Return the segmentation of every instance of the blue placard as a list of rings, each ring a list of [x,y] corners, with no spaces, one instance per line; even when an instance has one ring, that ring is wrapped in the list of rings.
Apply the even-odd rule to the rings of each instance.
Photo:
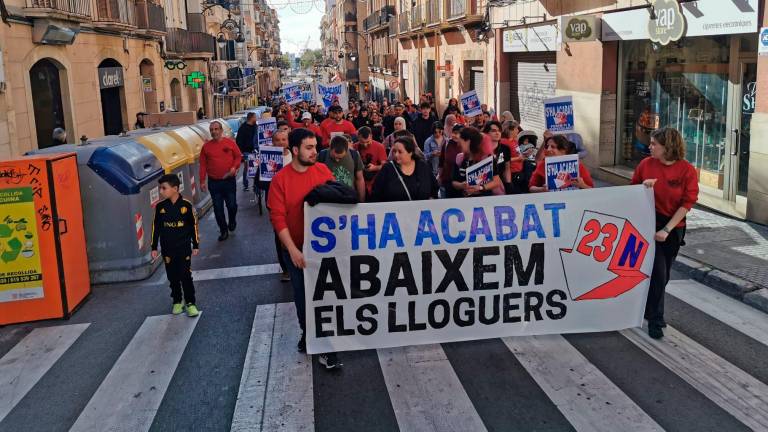
[[[293,84],[287,85],[283,88],[283,96],[288,104],[295,104],[303,101],[302,94],[302,90],[298,84]]]
[[[548,99],[544,101],[544,109],[546,128],[554,133],[563,133],[574,132],[574,113],[572,96],[559,97]]]
[[[481,161],[467,168],[466,173],[466,177],[467,185],[472,186],[479,186],[487,184],[492,180],[494,175],[493,170],[493,156],[489,156]]]
[[[475,90],[472,90],[461,95],[461,102],[463,111],[465,116],[469,117],[473,117],[482,114],[481,102]]]
[[[549,157],[545,158],[545,162],[547,185],[548,191],[557,191],[577,189],[576,181],[579,175],[579,163],[578,154]]]
[[[274,133],[277,129],[277,121],[275,117],[270,117],[270,118],[258,120],[257,124],[258,132],[257,136],[258,141],[257,143],[259,149],[263,146],[272,146],[272,137]]]
[[[259,174],[259,180],[261,181],[270,182],[274,176],[283,166],[283,148],[281,147],[265,146],[260,149]]]

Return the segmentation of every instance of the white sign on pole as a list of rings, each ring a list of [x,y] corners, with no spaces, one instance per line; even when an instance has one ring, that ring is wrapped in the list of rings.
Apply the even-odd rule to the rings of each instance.
[[[305,208],[304,234],[306,329],[308,353],[315,353],[437,343],[521,335],[607,331],[641,326],[654,256],[654,210],[653,191],[640,185],[541,194],[355,205],[323,204]]]

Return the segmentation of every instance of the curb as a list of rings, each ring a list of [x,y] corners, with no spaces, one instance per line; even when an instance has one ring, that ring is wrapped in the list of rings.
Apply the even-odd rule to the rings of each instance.
[[[696,260],[681,254],[677,258],[673,268],[686,274],[695,280],[707,286],[745,303],[763,312],[768,313],[768,288],[763,287],[747,280],[725,272],[721,270],[710,267]]]

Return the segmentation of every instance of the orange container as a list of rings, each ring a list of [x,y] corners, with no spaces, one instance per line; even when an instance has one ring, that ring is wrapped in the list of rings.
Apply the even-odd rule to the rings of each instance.
[[[75,153],[65,153],[27,157],[0,162],[0,325],[55,318],[67,319],[90,292],[90,285],[77,162]]]

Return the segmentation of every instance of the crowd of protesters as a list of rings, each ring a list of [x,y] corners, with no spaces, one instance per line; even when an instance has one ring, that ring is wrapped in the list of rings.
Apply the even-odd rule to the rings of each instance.
[[[333,179],[352,190],[356,202],[387,202],[548,192],[544,158],[569,154],[584,158],[588,153],[579,134],[558,135],[545,130],[541,136],[531,130],[526,130],[508,110],[498,115],[486,105],[482,105],[482,114],[472,117],[465,116],[457,100],[451,99],[440,117],[430,95],[423,95],[417,104],[407,98],[400,102],[351,102],[344,108],[336,100],[329,108],[304,102],[294,105],[279,103],[265,114],[277,117],[281,146],[286,147],[286,164],[273,178],[267,202],[286,281],[291,280],[302,330],[304,322],[303,279],[304,258],[301,251],[303,240],[303,204],[309,192]],[[639,165],[632,182],[654,188],[657,215],[656,252],[646,315],[651,337],[663,337],[663,296],[671,266],[685,235],[685,215],[697,200],[698,185],[694,168],[684,159],[684,143],[675,129],[661,129],[652,135],[650,157]],[[467,183],[467,168],[492,156],[492,174],[488,182],[478,185]],[[593,180],[585,164],[580,162],[578,176],[569,180],[578,189],[594,188]],[[247,137],[237,142],[252,141],[254,119],[249,118],[239,131]],[[332,353],[319,356],[321,364],[331,370],[339,365],[336,356]],[[302,332],[298,348],[305,351],[305,339]]]

